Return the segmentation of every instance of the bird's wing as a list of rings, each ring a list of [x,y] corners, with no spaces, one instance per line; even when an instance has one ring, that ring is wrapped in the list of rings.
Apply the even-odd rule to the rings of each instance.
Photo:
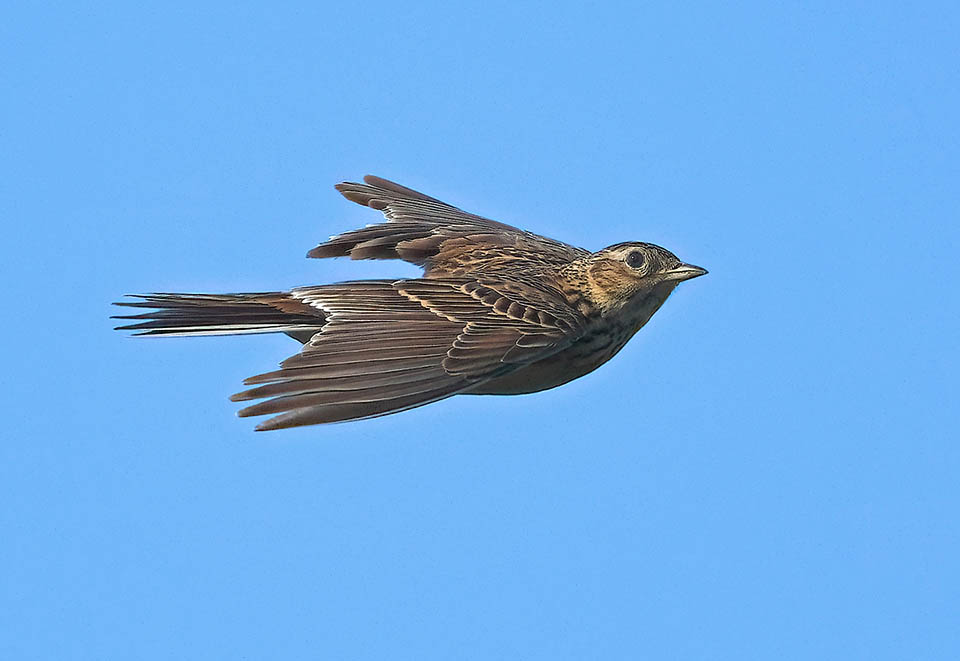
[[[444,280],[363,281],[294,289],[291,296],[322,311],[327,323],[298,353],[281,363],[281,369],[246,379],[245,384],[257,386],[233,396],[234,401],[266,399],[239,411],[240,416],[279,414],[256,427],[262,430],[376,417],[434,402],[548,356],[571,344],[582,333],[582,317],[550,293],[516,285],[472,279]]]
[[[348,200],[382,211],[388,221],[337,235],[308,252],[308,256],[317,258],[349,256],[353,259],[401,259],[424,267],[426,277],[462,275],[476,271],[495,272],[501,262],[509,268],[519,260],[534,260],[538,263],[560,265],[587,254],[585,250],[466,212],[433,198],[390,181],[368,175],[362,183],[343,182],[335,186]]]

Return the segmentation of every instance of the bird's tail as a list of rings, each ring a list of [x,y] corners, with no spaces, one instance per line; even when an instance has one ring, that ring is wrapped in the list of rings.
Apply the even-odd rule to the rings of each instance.
[[[118,302],[114,305],[136,308],[152,308],[147,312],[130,315],[116,315],[113,319],[137,320],[137,323],[120,326],[116,329],[136,331],[135,335],[169,336],[192,336],[282,332],[304,342],[325,325],[325,317],[322,311],[281,292],[266,293],[224,294],[195,294],[161,293],[131,296],[132,300]]]

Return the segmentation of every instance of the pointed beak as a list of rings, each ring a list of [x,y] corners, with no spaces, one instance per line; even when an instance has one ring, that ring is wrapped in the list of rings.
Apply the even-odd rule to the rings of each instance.
[[[680,265],[666,272],[667,279],[679,281],[684,281],[704,275],[708,273],[706,269],[690,264],[681,263]]]

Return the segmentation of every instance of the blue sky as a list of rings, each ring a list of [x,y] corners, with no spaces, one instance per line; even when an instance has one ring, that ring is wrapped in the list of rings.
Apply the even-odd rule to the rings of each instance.
[[[960,183],[960,12],[954,3],[742,3],[736,8],[680,4],[364,4],[161,3],[11,8],[1,27],[0,210],[5,225],[4,430],[0,451],[1,656],[7,659],[272,659],[669,659],[956,658],[960,655],[960,599],[957,368]],[[369,172],[391,178],[474,212],[593,249],[628,239],[657,242],[711,273],[684,285],[612,363],[564,388],[524,397],[461,397],[394,417],[257,435],[227,399],[245,376],[269,370],[297,347],[286,337],[132,340],[112,331],[110,300],[143,291],[260,291],[357,278],[413,275],[407,264],[304,260],[305,252],[328,235],[377,220],[376,214],[340,199],[331,185]]]

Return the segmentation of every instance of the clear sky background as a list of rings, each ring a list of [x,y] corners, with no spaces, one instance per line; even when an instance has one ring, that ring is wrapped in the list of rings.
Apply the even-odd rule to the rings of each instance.
[[[957,391],[960,186],[960,11],[955,3],[758,2],[723,8],[697,3],[406,4],[370,3],[126,3],[7,8],[0,30],[0,212],[4,226],[3,427],[0,449],[0,658],[19,659],[960,659],[960,507]],[[626,240],[653,241],[711,272],[683,286],[610,365],[559,390],[523,397],[460,397],[404,414],[358,423],[257,434],[227,398],[246,376],[268,370],[298,348],[285,336],[134,340],[112,330],[110,301],[143,291],[260,291],[357,278],[413,275],[408,264],[306,260],[305,251],[331,234],[378,220],[378,214],[342,200],[331,185],[369,173],[391,178],[474,212],[593,249]]]

